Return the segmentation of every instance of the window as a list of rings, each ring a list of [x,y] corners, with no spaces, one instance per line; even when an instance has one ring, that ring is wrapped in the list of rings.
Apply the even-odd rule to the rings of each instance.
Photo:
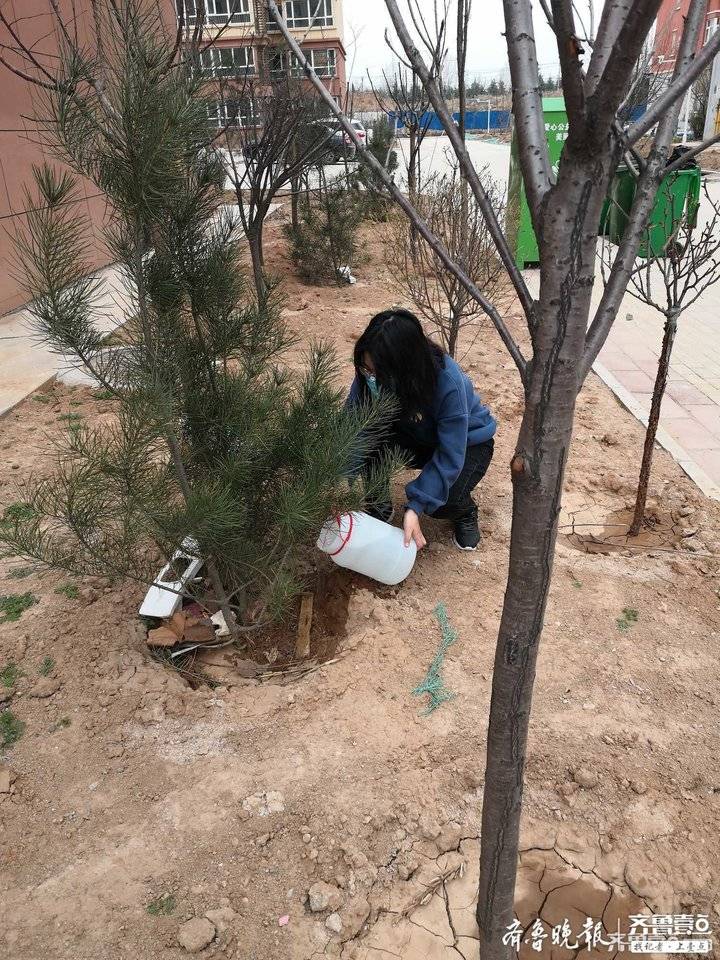
[[[336,50],[332,48],[324,49],[309,48],[302,51],[311,66],[320,77],[336,77]],[[270,72],[273,76],[284,75],[289,71],[290,75],[294,77],[302,76],[303,69],[294,54],[289,54],[285,50],[270,54],[269,65]]]
[[[201,54],[201,67],[203,72],[213,76],[226,75],[253,74],[255,70],[254,51],[252,47],[246,46],[225,46],[223,47],[215,47],[203,50]]]
[[[327,27],[333,25],[332,0],[285,0],[279,6],[280,11],[285,17],[288,27],[295,28]],[[268,30],[277,30],[278,26],[272,18],[268,20]]]
[[[235,126],[244,127],[253,125],[255,118],[255,111],[253,102],[247,98],[238,101],[228,100],[218,102],[208,107],[208,118],[212,124],[219,128],[227,126]]]
[[[332,77],[336,76],[336,51],[333,47],[326,49],[311,49],[305,52],[306,56],[317,75],[321,77]]]
[[[251,24],[251,18],[249,4],[250,0],[205,0],[204,7],[204,19],[207,24],[221,26],[227,23],[234,24]],[[198,0],[176,0],[176,8],[179,15],[184,13],[185,22],[190,24],[196,23],[198,18]]]
[[[716,17],[707,21],[705,34],[705,38],[704,42],[707,43],[718,29],[718,18]]]
[[[269,53],[269,68],[271,75],[275,76],[284,75],[287,71],[287,66],[288,62],[287,53],[283,51],[278,51]]]

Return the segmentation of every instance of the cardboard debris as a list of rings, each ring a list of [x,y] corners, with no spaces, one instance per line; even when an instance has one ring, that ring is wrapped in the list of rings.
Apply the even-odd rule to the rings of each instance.
[[[185,621],[184,638],[185,642],[194,643],[210,643],[214,642],[216,638],[214,626],[212,620],[208,617],[196,617],[192,615],[186,617]]]
[[[171,647],[178,643],[180,638],[175,631],[166,626],[162,626],[148,631],[147,642],[148,646],[155,647]]]
[[[211,619],[216,628],[216,637],[219,639],[229,636],[230,632],[224,615],[222,611],[219,611],[212,616]]]
[[[177,644],[193,644],[197,645],[210,644],[229,636],[229,631],[223,614],[220,610],[211,617],[205,608],[193,601],[163,620],[160,626],[148,631],[147,642],[150,647],[171,647]]]
[[[182,640],[184,635],[186,620],[186,615],[183,610],[179,610],[174,613],[172,617],[166,620],[163,626],[172,631],[176,636],[178,640]]]

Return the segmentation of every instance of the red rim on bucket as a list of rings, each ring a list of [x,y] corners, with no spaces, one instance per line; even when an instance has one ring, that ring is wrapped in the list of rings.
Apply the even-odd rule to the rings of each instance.
[[[343,539],[339,548],[331,553],[327,554],[328,556],[333,557],[340,553],[349,541],[353,528],[353,517],[352,513],[349,513],[349,526],[347,536]],[[335,519],[339,528],[341,537],[342,539],[342,532],[341,517],[337,516]]]

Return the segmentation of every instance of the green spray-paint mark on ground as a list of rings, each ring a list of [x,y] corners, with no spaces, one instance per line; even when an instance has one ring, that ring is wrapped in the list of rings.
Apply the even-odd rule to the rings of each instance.
[[[449,622],[446,609],[444,603],[439,603],[434,610],[434,614],[441,627],[441,640],[435,656],[422,683],[411,692],[417,696],[427,693],[430,699],[424,714],[426,715],[431,713],[444,702],[451,699],[456,695],[445,687],[441,675],[441,671],[445,656],[450,646],[458,639],[458,635]]]

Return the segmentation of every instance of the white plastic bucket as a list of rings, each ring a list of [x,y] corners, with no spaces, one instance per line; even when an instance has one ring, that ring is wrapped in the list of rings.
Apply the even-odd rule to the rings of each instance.
[[[387,585],[395,585],[405,579],[412,570],[416,557],[417,549],[413,540],[406,548],[402,530],[376,519],[365,513],[360,512],[344,514],[328,520],[321,530],[316,546],[328,555],[336,564],[365,575]]]

